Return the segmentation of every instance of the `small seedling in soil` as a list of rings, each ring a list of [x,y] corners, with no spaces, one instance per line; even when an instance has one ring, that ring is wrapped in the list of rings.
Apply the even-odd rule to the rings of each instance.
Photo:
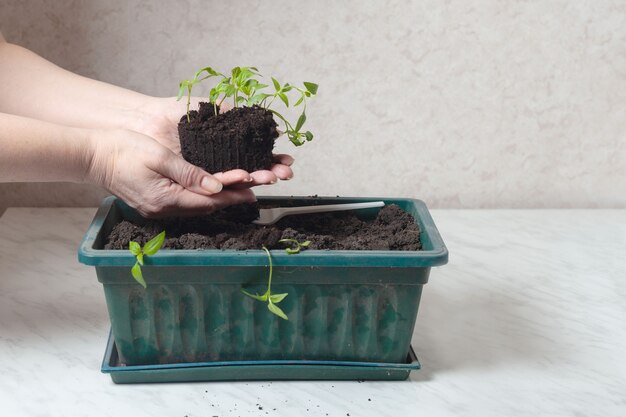
[[[266,253],[268,257],[269,263],[269,271],[268,284],[267,291],[262,295],[257,294],[253,294],[241,288],[242,293],[256,300],[268,303],[268,310],[279,317],[285,320],[288,320],[288,317],[276,304],[280,303],[286,296],[287,298],[288,293],[275,294],[271,294],[271,286],[273,269],[272,258],[270,253],[268,249],[263,245],[263,249]]]
[[[307,101],[318,93],[318,85],[311,82],[305,82],[300,86],[280,82],[271,76],[271,83],[262,83],[262,76],[255,67],[237,67],[226,73],[221,73],[208,66],[196,72],[193,78],[179,83],[178,100],[187,94],[187,108],[186,117],[181,118],[178,127],[182,155],[187,161],[212,173],[240,168],[251,172],[257,170],[270,169],[273,163],[272,152],[276,138],[283,134],[297,147],[314,138],[313,132],[303,129],[307,118]],[[200,103],[197,111],[190,111],[190,105],[192,89],[203,81],[209,79],[213,82],[208,93],[208,100]],[[284,104],[287,108],[300,106],[302,110],[296,120],[289,120],[275,106],[280,103]],[[220,107],[227,100],[233,107],[232,111],[220,112]]]
[[[277,242],[282,243],[287,243],[291,245],[291,247],[285,249],[286,253],[289,254],[296,254],[301,252],[299,251],[306,249],[311,243],[312,242],[308,240],[301,243],[298,240],[294,239],[282,239]]]
[[[134,241],[129,241],[129,250],[136,258],[135,265],[131,268],[131,273],[134,279],[146,289],[147,286],[142,274],[141,268],[144,264],[144,256],[151,256],[157,253],[163,244],[165,237],[165,231],[163,231],[150,240],[141,248],[140,244]]]
[[[303,88],[288,83],[282,84],[275,78],[271,77],[272,83],[275,91],[271,94],[260,91],[268,87],[267,83],[263,85],[257,78],[262,76],[256,67],[234,67],[228,76],[218,72],[210,67],[205,67],[195,73],[193,79],[180,82],[177,100],[181,99],[186,89],[187,93],[187,121],[190,122],[190,99],[193,86],[211,77],[221,77],[220,81],[209,91],[209,102],[214,106],[214,114],[218,115],[218,107],[228,98],[232,98],[234,108],[244,105],[250,107],[256,105],[270,111],[284,122],[285,128],[284,132],[294,145],[299,146],[313,139],[313,134],[309,131],[301,131],[306,119],[306,100],[315,96],[318,90],[318,85],[311,82],[303,82]],[[302,104],[303,110],[295,124],[291,123],[281,114],[271,107],[277,97],[288,108],[290,107],[288,93],[297,94],[297,99],[293,107],[297,107]]]
[[[187,102],[186,106],[187,112],[187,121],[190,122],[189,114],[190,110],[190,106],[191,96],[192,90],[195,85],[210,77],[219,75],[218,73],[209,67],[205,67],[196,72],[194,76],[191,80],[185,79],[179,83],[179,91],[177,97],[177,101],[181,99],[183,95],[187,92]],[[203,73],[206,73],[203,77]]]

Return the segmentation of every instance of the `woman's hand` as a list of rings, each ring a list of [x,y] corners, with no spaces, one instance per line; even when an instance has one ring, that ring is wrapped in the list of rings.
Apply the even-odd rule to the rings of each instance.
[[[199,215],[206,214],[230,205],[255,202],[255,196],[250,189],[222,189],[235,184],[250,184],[254,182],[249,174],[241,169],[212,175],[189,163],[151,138],[133,131],[123,130],[95,130],[89,140],[93,155],[87,173],[87,180],[103,187],[123,200],[145,217],[157,218],[172,215]]]
[[[177,126],[180,119],[186,112],[186,100],[176,101],[175,97],[170,98],[151,98],[143,105],[141,110],[144,114],[134,130],[147,136],[151,137],[179,156],[181,151]],[[273,184],[279,179],[286,180],[293,178],[293,172],[290,167],[294,160],[290,155],[274,155],[275,163],[270,170],[260,170],[250,174],[252,181],[237,184],[235,188],[247,188],[258,185]],[[197,108],[200,101],[196,96],[191,99],[191,109]],[[225,102],[221,108],[226,111],[230,109]]]

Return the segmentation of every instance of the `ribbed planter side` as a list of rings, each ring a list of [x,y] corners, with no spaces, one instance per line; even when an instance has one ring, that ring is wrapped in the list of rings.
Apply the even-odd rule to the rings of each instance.
[[[104,288],[114,336],[122,362],[128,365],[207,361],[287,359],[401,362],[407,355],[423,285],[357,284],[274,284],[275,292],[288,292],[289,296],[279,305],[290,318],[287,322],[268,312],[266,304],[251,299],[240,292],[241,284],[181,284],[150,284],[146,290],[137,285],[104,284]],[[264,285],[245,286],[247,290],[263,293]],[[207,282],[211,281],[211,271],[206,269]],[[98,269],[101,276],[113,271]],[[264,268],[256,268],[262,277]],[[290,274],[286,268],[281,274]],[[204,274],[198,270],[193,274]]]

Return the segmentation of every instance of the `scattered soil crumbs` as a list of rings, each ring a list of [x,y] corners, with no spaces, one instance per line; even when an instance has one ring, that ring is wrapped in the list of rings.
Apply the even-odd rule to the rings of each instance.
[[[138,241],[141,245],[162,231],[167,231],[163,249],[233,249],[237,250],[258,249],[264,246],[270,249],[284,249],[285,245],[277,241],[282,239],[311,240],[309,249],[324,250],[388,250],[411,251],[421,250],[420,230],[413,217],[395,205],[388,205],[382,208],[375,219],[367,221],[359,219],[354,212],[342,212],[289,216],[271,226],[260,226],[249,223],[258,217],[258,207],[254,205],[242,205],[231,207],[208,216],[192,218],[177,218],[154,221],[132,222],[125,220],[115,226],[108,237],[105,249],[128,249],[129,240]]]

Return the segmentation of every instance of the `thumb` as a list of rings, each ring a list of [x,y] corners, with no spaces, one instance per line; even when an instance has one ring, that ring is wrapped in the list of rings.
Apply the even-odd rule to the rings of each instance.
[[[223,185],[219,180],[207,172],[196,166],[189,163],[182,158],[172,153],[160,163],[159,173],[163,175],[187,189],[195,193],[205,195],[210,195],[218,193],[222,191]]]

